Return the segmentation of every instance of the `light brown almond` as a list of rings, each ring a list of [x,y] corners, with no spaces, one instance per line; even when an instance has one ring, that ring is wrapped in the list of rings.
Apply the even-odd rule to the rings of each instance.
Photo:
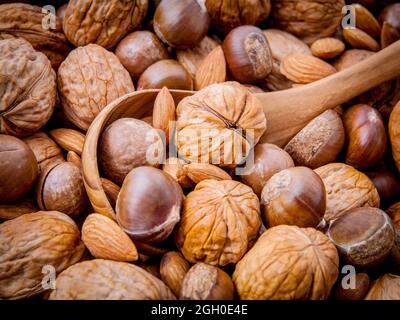
[[[82,239],[85,245],[89,250],[90,252],[95,258],[119,261],[134,261],[138,259],[138,253],[134,244],[127,234],[112,220],[100,214],[95,213],[88,216],[85,221],[82,228]]]
[[[72,163],[79,167],[81,167],[81,159],[79,155],[73,151],[69,151],[67,155],[67,161]]]
[[[120,187],[113,182],[105,178],[101,178],[102,186],[105,193],[112,207],[115,207],[116,202],[120,191]]]
[[[226,82],[226,62],[224,54],[221,46],[218,46],[210,52],[206,58],[202,62],[199,66],[196,72],[195,79],[195,90],[200,90],[205,87],[212,84]]]
[[[355,8],[356,22],[356,27],[364,31],[370,35],[371,37],[375,38],[379,37],[381,30],[381,26],[380,26],[378,21],[377,20],[369,10],[360,4],[353,4],[352,7]]]
[[[305,84],[313,82],[334,74],[336,71],[336,69],[328,63],[320,59],[315,57],[302,54],[292,54],[285,58],[282,62],[280,68],[281,73],[294,82],[301,84]]]
[[[185,172],[190,179],[197,184],[198,183],[203,180],[209,179],[218,180],[232,180],[231,176],[226,172],[222,169],[218,167],[211,164],[201,163],[192,163],[184,165]]]
[[[154,128],[162,130],[165,134],[165,138],[167,143],[168,143],[170,139],[170,135],[172,135],[173,125],[176,116],[175,111],[175,103],[173,98],[167,87],[163,87],[157,96],[154,104],[153,113],[153,120],[152,118]]]
[[[170,251],[163,256],[160,263],[160,273],[161,279],[164,283],[168,285],[168,286],[176,296],[179,296],[184,277],[187,273],[190,268],[190,266],[181,253],[172,251]]]
[[[168,158],[163,166],[162,170],[167,173],[171,176],[180,184],[182,188],[189,188],[193,187],[194,183],[193,182],[187,175],[184,169],[184,165],[187,163],[183,160],[178,158],[177,158],[172,157]]]
[[[400,39],[400,32],[397,28],[393,26],[388,22],[385,21],[383,24],[381,34],[381,49],[386,48],[386,47]]]
[[[69,151],[73,151],[77,154],[81,156],[82,152],[85,139],[85,135],[78,131],[71,129],[63,128],[59,128],[50,131],[49,133],[56,143],[61,146],[64,150]]]
[[[335,57],[341,54],[345,49],[345,45],[341,40],[334,38],[329,37],[327,38],[323,38],[316,41],[311,45],[311,50],[313,55],[319,58],[324,59],[330,59]]]
[[[375,52],[379,51],[380,47],[377,41],[374,39],[368,34],[360,29],[354,28],[355,29],[350,28],[347,28],[343,29],[343,35],[346,42],[354,48],[359,49],[363,49],[370,50]]]

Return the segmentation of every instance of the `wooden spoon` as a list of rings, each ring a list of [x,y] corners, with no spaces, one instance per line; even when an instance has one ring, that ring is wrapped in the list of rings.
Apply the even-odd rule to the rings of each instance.
[[[281,91],[256,94],[262,103],[267,119],[267,130],[260,141],[272,143],[282,147],[311,120],[328,109],[333,108],[377,86],[382,83],[400,76],[400,40],[387,47],[371,57],[349,68],[316,82],[292,89]],[[101,111],[88,130],[82,155],[82,164],[86,189],[95,211],[115,219],[115,214],[103,190],[97,163],[97,147],[99,138],[104,128],[115,120],[124,117],[131,117],[140,118],[151,113],[156,96],[159,90],[144,90],[130,93],[114,101]],[[196,92],[177,90],[170,90],[177,104],[184,97],[194,94]]]

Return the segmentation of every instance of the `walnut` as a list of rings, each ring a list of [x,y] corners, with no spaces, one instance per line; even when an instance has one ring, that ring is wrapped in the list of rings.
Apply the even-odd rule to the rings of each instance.
[[[75,0],[69,2],[63,21],[63,29],[69,41],[76,46],[84,46],[90,43],[95,43],[106,48],[110,48],[117,44],[129,31],[138,27],[142,22],[147,12],[148,6],[148,0],[100,0],[96,1],[88,0]]]
[[[0,40],[0,68],[1,72],[0,79],[0,133],[18,136],[20,137],[29,135],[39,130],[49,119],[53,111],[56,99],[56,88],[55,73],[48,58],[43,54],[34,50],[30,43],[23,39],[8,39],[4,40]]]
[[[63,109],[68,119],[80,129],[87,130],[93,120],[100,111],[108,104],[117,98],[127,93],[134,91],[134,87],[128,71],[122,66],[118,59],[114,54],[95,44],[90,44],[84,47],[80,47],[72,51],[60,66],[58,73],[58,82],[60,95]]]
[[[345,4],[345,0],[327,0],[323,1],[307,0],[299,0],[295,1],[291,0],[276,0],[272,2],[272,18],[275,26],[283,30],[291,33],[299,37],[308,44],[312,43],[316,40],[334,34],[342,19],[342,9]]]
[[[242,162],[247,156],[250,150],[259,140],[266,129],[266,119],[261,105],[257,98],[244,87],[234,81],[220,84],[214,84],[203,89],[192,96],[185,98],[178,104],[177,111],[176,143],[180,156],[192,162],[204,162],[233,167]]]
[[[298,300],[307,299],[318,300],[327,299],[339,273],[339,258],[335,247],[324,234],[312,228],[300,228],[296,226],[281,225],[267,230],[258,240],[254,246],[237,265],[233,275],[233,279],[240,299],[260,299],[271,300],[294,299]]]
[[[365,299],[366,300],[400,300],[400,276],[391,274],[385,274],[376,280],[372,285]]]
[[[219,181],[213,180],[204,180],[196,186],[195,190],[188,195],[184,202],[181,220],[176,236],[176,242],[186,259],[191,262],[204,262],[212,265],[221,266],[237,263],[249,248],[251,242],[257,237],[261,224],[259,204],[259,200],[249,187],[236,181],[228,180]]]

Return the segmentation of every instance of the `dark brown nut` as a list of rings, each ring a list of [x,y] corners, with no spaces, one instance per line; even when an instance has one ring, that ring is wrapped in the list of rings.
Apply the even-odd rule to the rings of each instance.
[[[400,300],[400,276],[391,274],[385,274],[376,280],[372,285],[370,290],[364,300]]]
[[[265,183],[275,174],[287,168],[294,167],[294,163],[289,154],[280,148],[272,144],[264,143],[262,144],[257,144],[254,150],[254,163],[249,170],[245,172],[245,174],[241,176],[241,180],[247,185],[251,187],[256,194],[260,196]]]
[[[59,7],[56,12],[56,15],[57,19],[61,25],[61,30],[62,28],[63,22],[65,15],[66,10],[68,6],[68,3],[65,3]]]
[[[253,26],[241,26],[232,30],[226,37],[222,46],[230,72],[234,79],[243,83],[254,83],[264,79],[271,73],[272,67],[272,54],[266,37],[263,33],[261,29]]]
[[[46,167],[45,171],[42,172],[36,186],[36,198],[38,205],[42,210],[55,211],[60,211],[72,217],[76,217],[82,213],[88,206],[88,199],[86,193],[80,168],[69,162],[64,162],[62,163],[53,163]]]
[[[78,47],[87,45],[90,43],[94,43],[106,48],[111,48],[118,43],[121,38],[129,31],[140,26],[147,12],[148,4],[148,0],[102,0],[94,2],[90,0],[75,0],[70,1],[64,15],[63,28],[65,34],[69,41]]]
[[[32,297],[45,291],[43,284],[45,274],[43,272],[45,266],[52,266],[57,274],[58,273],[79,261],[84,253],[85,248],[83,243],[80,238],[80,232],[74,221],[64,214],[57,212],[42,212],[26,214],[12,220],[0,224],[0,271],[0,299],[20,299]]]
[[[342,19],[342,9],[345,4],[345,0],[328,0],[324,1],[304,0],[295,1],[289,0],[276,0],[272,2],[272,10],[271,12],[274,25],[280,29],[291,33],[299,37],[307,43],[310,44],[316,40],[321,38],[330,36],[334,34]]]
[[[313,55],[319,58],[324,59],[329,59],[334,58],[341,54],[345,49],[345,44],[340,40],[335,38],[327,37],[328,38],[323,38],[315,41],[311,46],[311,50]]]
[[[333,65],[338,72],[348,68],[374,55],[374,52],[366,50],[354,49],[350,49],[352,50],[346,50],[338,59],[333,62]]]
[[[39,211],[34,200],[30,197],[28,197],[23,199],[16,202],[4,204],[0,204],[0,220],[10,220],[18,217],[25,214]]]
[[[161,279],[160,270],[160,262],[158,258],[153,259],[146,256],[140,255],[142,261],[140,261],[138,265],[143,269],[154,276],[155,277],[159,279]],[[167,254],[167,253],[168,252],[164,253]]]
[[[160,60],[168,59],[168,52],[164,46],[154,33],[147,31],[137,31],[130,34],[123,38],[116,48],[115,53],[124,67],[125,67],[133,78],[137,78],[151,65]]]
[[[212,25],[217,30],[222,33],[226,34],[236,27],[243,25],[256,25],[264,21],[269,16],[271,9],[271,5],[270,0],[239,0],[235,1],[223,0],[206,0],[205,5],[206,3],[207,10],[210,16]]]
[[[182,49],[187,49],[194,48],[206,35],[208,31],[210,23],[210,19],[204,4],[204,1],[194,0],[163,0],[157,7],[154,16],[154,21],[153,21],[155,33],[163,42],[172,47]]]
[[[193,90],[193,80],[189,74],[184,67],[174,60],[162,60],[155,63],[149,67],[143,72],[138,81],[137,88],[138,90],[151,89],[160,89],[164,87],[170,89]]]
[[[234,286],[231,279],[227,273],[217,267],[202,263],[197,263],[188,271],[183,281],[180,296],[180,300],[234,300]]]
[[[255,299],[268,300],[318,300],[327,299],[339,273],[339,257],[335,247],[324,234],[312,228],[300,228],[296,226],[281,225],[272,228],[263,233],[256,243],[237,265],[233,275],[233,280],[240,299],[247,300]]]
[[[387,137],[384,123],[379,111],[367,105],[359,104],[348,109],[343,116],[343,123],[345,128],[347,141],[345,161],[354,167],[359,168],[364,168],[373,166],[379,162],[384,157],[387,143]]]
[[[184,98],[177,106],[176,144],[178,152],[182,158],[195,162],[209,162],[223,166],[233,167],[242,162],[250,152],[250,148],[255,146],[266,129],[266,119],[259,100],[244,87],[234,82],[228,82],[221,84],[215,84],[203,89],[192,96]],[[228,147],[236,152],[227,154],[223,151]],[[204,141],[209,141],[209,145],[204,147]],[[220,151],[217,155],[214,150]]]
[[[329,109],[313,120],[296,135],[284,148],[293,159],[296,165],[309,167],[314,169],[336,160],[344,144],[345,138],[345,133],[342,121],[337,112]]]
[[[370,283],[370,279],[367,273],[356,273],[354,282],[355,288],[345,288],[339,283],[334,292],[334,296],[335,300],[349,300],[353,301],[360,300],[364,299],[368,292]]]
[[[342,163],[331,163],[316,169],[315,172],[320,175],[324,183],[327,194],[327,207],[324,218],[328,222],[338,218],[348,210],[360,207],[380,207],[380,199],[377,190],[371,180],[364,174],[350,166]]]
[[[400,100],[394,108],[390,116],[389,125],[389,133],[392,150],[393,159],[394,159],[397,167],[400,172],[400,125],[399,127],[400,119]]]
[[[58,86],[64,113],[71,122],[81,129],[87,130],[95,117],[104,107],[117,98],[127,93],[134,91],[134,87],[129,74],[114,54],[95,44],[90,44],[84,47],[80,47],[72,51],[60,66],[58,73]]]
[[[37,178],[39,169],[37,161],[34,154],[27,144],[21,140],[12,136],[4,135],[0,134],[0,203],[6,203],[15,201],[20,199],[30,191],[34,184]]]
[[[95,259],[95,260],[80,262],[68,268],[57,277],[57,284],[56,288],[50,295],[49,300],[175,300],[176,298],[167,286],[160,280],[143,269],[138,266],[124,262]]]
[[[180,50],[176,50],[176,57],[178,61],[188,72],[192,76],[193,80],[198,68],[202,62],[208,55],[214,49],[219,45],[218,42],[207,36],[205,36],[197,46],[192,49]]]
[[[170,251],[163,256],[160,263],[160,272],[161,280],[171,289],[175,296],[179,297],[180,291],[181,291],[182,283],[190,267],[189,263],[185,260],[181,253],[172,251]]]
[[[363,208],[356,208],[346,212],[340,217],[331,223],[328,230],[327,235],[336,246],[345,263],[353,265],[362,268],[368,268],[377,266],[389,255],[393,247],[395,238],[395,231],[389,216],[383,211],[377,208],[371,208],[365,207]]]
[[[107,179],[103,178],[101,178],[102,185],[103,189],[106,194],[107,198],[109,201],[112,207],[115,208],[115,207],[119,192],[120,192],[120,187],[111,181]]]
[[[385,7],[385,8],[381,13],[379,17],[380,24],[384,24],[384,22],[388,22],[389,23],[400,31],[400,3],[395,3]]]
[[[56,88],[55,73],[47,57],[43,54],[34,50],[28,41],[21,39],[8,39],[4,40],[0,40],[0,69],[1,71],[0,84],[1,91],[0,96],[0,133],[10,134],[17,136],[26,136],[39,130],[49,120],[54,108],[56,97]]]
[[[188,177],[183,165],[187,164],[184,160],[177,158],[172,157],[167,159],[162,168],[164,172],[168,173],[171,176],[180,184],[182,188],[191,188],[194,186],[194,182]]]
[[[261,193],[262,217],[265,227],[272,227],[283,224],[290,225],[296,225],[300,227],[315,227],[320,223],[324,216],[326,208],[326,194],[324,185],[320,177],[311,169],[304,167],[296,167],[283,170],[272,176],[265,185]]]
[[[379,168],[372,171],[366,172],[367,175],[371,180],[374,184],[379,194],[382,204],[388,204],[400,194],[400,182],[397,176],[391,171],[385,168]]]
[[[125,179],[118,197],[116,206],[117,220],[124,231],[130,235],[133,240],[151,244],[158,243],[166,239],[172,233],[174,226],[180,221],[180,211],[183,198],[182,190],[178,183],[170,176],[157,168],[143,166],[134,169],[127,175]]]
[[[204,180],[197,185],[193,192],[189,193],[184,202],[181,221],[178,227],[175,239],[178,247],[189,262],[204,262],[212,265],[221,266],[237,263],[249,248],[252,241],[256,239],[261,225],[259,200],[249,187],[236,181],[228,180],[219,181],[213,180]]]
[[[48,164],[55,162],[61,162],[65,161],[63,156],[62,151],[57,145],[46,133],[42,132],[38,132],[28,137],[23,140],[31,149],[36,157],[39,167],[39,172],[43,172]]]
[[[106,177],[119,185],[121,185],[127,174],[134,168],[145,165],[150,165],[158,167],[163,158],[164,150],[162,139],[158,132],[148,124],[140,120],[131,118],[120,118],[106,128],[101,137],[99,145],[99,162],[103,172]]]
[[[68,54],[71,49],[65,36],[62,30],[62,23],[57,19],[54,26],[49,25],[47,29],[44,27],[46,22],[51,23],[47,13],[43,13],[41,7],[27,4],[17,3],[0,5],[0,39],[13,38],[21,37],[30,42],[34,49],[43,53],[49,58],[54,69],[57,69]]]
[[[353,7],[355,11],[355,15],[356,27],[364,31],[374,38],[378,38],[381,32],[381,27],[380,25],[372,13],[366,8],[363,5],[359,4],[352,4],[352,9]]]
[[[354,48],[359,49],[363,49],[370,50],[375,52],[380,50],[380,47],[377,41],[368,34],[360,29],[354,28],[355,29],[350,28],[346,28],[344,29],[343,30],[343,36],[347,43]]]
[[[381,48],[383,49],[387,47],[391,44],[399,40],[400,38],[400,30],[393,26],[389,23],[385,21],[383,24],[381,34]]]

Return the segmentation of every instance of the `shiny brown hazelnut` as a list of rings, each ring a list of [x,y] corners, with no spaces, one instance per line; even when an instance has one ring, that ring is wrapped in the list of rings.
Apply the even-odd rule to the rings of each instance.
[[[184,165],[187,163],[183,160],[178,158],[171,157],[167,159],[163,165],[162,170],[170,175],[180,184],[182,188],[190,188],[194,186],[194,182],[188,177],[185,168],[184,170]]]
[[[241,176],[242,181],[253,189],[253,190],[259,197],[265,184],[272,176],[280,171],[294,166],[294,162],[288,153],[275,145],[266,143],[261,144],[257,144],[254,150],[254,163],[249,170],[245,172],[245,174]]]
[[[384,9],[379,16],[379,20],[381,24],[384,24],[384,22],[388,22],[389,23],[400,31],[400,3],[395,3],[393,4],[388,6],[384,8]]]
[[[397,28],[393,26],[388,22],[385,21],[383,24],[381,34],[381,48],[383,49],[400,39],[400,29]]]
[[[232,30],[226,37],[223,43],[223,49],[229,69],[233,78],[238,81],[244,83],[253,83],[265,79],[272,70],[272,54],[266,37],[260,28],[252,26],[241,26]]]
[[[283,170],[271,177],[265,185],[262,191],[261,196],[262,216],[264,224],[269,227],[272,227],[283,224],[290,225],[296,225],[300,227],[315,227],[322,221],[326,208],[326,194],[323,182],[319,176],[311,169],[304,167],[295,167]]]
[[[64,162],[60,163],[53,163],[47,166],[40,176],[36,188],[36,199],[40,209],[48,211],[57,211],[62,212],[72,217],[76,217],[82,213],[87,207],[89,203],[84,185],[80,168],[69,162]]]
[[[182,254],[178,252],[170,251],[163,256],[160,263],[160,273],[162,281],[170,288],[178,298],[181,290],[182,283],[186,275],[190,268],[189,264],[184,258]]]
[[[161,170],[151,167],[143,166],[134,169],[127,175],[125,179],[118,197],[116,206],[117,220],[124,231],[130,235],[132,239],[146,243],[158,243],[166,239],[172,232],[175,225],[180,219],[180,211],[183,198],[182,190],[178,183],[170,176]]]
[[[164,87],[170,89],[193,90],[193,79],[183,66],[174,60],[162,60],[155,63],[149,67],[143,72],[138,81],[138,90],[151,89],[160,89]]]
[[[210,18],[204,5],[204,1],[194,0],[162,0],[155,12],[153,24],[154,24],[154,29],[157,35],[163,42],[172,47],[181,49],[194,48],[206,35],[208,31],[210,23]]]
[[[196,263],[187,273],[183,281],[180,296],[180,300],[234,300],[234,285],[229,275],[218,267],[213,266],[203,263]]]
[[[99,162],[105,176],[117,184],[121,185],[126,175],[135,167],[146,165],[158,166],[162,160],[164,151],[162,139],[158,132],[148,124],[140,120],[131,118],[120,118],[107,127],[103,133],[99,145]]]
[[[384,157],[387,143],[387,137],[385,128],[382,117],[377,110],[367,105],[359,104],[352,107],[346,111],[343,117],[343,121],[346,133],[347,144],[345,162],[357,168],[363,168],[370,167],[378,163]]]
[[[379,194],[382,204],[386,204],[394,199],[399,196],[400,192],[400,182],[397,176],[396,176],[389,170],[385,168],[379,168],[372,171],[366,172],[367,175],[371,180],[375,186]]]
[[[336,160],[344,144],[345,137],[345,133],[342,121],[338,113],[333,110],[328,110],[323,113],[314,119],[295,136],[284,148],[290,155],[293,159],[296,165],[309,167],[314,169]]]
[[[39,169],[37,161],[34,154],[27,144],[18,138],[12,136],[0,134],[0,203],[12,202],[20,199],[30,191],[37,178]]]
[[[370,208],[365,207],[349,210],[337,219],[331,222],[327,234],[330,239],[336,246],[345,263],[351,264],[356,267],[367,268],[376,266],[382,262],[390,253],[394,244],[395,236],[395,231],[389,216],[383,211],[377,208]]]
[[[352,300],[350,301],[360,300],[364,299],[364,298],[368,292],[370,283],[370,279],[367,273],[356,273],[354,281],[355,288],[346,288],[340,283],[336,286],[334,293],[334,298],[337,300]]]
[[[123,38],[116,48],[115,53],[121,63],[128,71],[133,78],[137,78],[151,65],[160,60],[168,59],[168,52],[164,46],[154,33],[147,31],[136,31]]]

